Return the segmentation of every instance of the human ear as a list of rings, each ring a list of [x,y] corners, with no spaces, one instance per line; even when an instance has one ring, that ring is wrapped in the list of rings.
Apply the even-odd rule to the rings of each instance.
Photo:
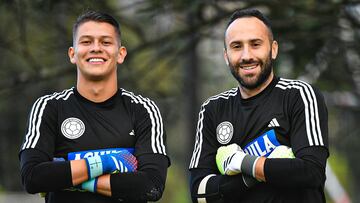
[[[71,63],[74,64],[76,63],[75,56],[75,51],[74,47],[69,47],[68,51],[68,55]]]
[[[123,46],[122,45],[119,49],[117,62],[118,64],[122,64],[123,63],[125,58],[127,54],[127,51],[125,47]]]
[[[224,52],[223,56],[224,54],[224,59],[227,66],[229,66],[229,62],[228,57],[226,51],[225,47],[223,51]]]
[[[277,41],[274,40],[272,43],[271,47],[272,51],[272,59],[275,60],[277,56],[278,52],[278,45]]]

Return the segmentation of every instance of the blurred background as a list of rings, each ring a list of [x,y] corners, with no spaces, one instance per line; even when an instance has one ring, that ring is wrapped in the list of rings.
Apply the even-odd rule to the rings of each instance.
[[[121,25],[123,45],[129,50],[124,64],[118,67],[119,86],[126,89],[151,98],[158,104],[162,113],[167,133],[168,152],[172,159],[162,203],[184,203],[191,202],[188,187],[188,166],[193,147],[197,118],[201,103],[210,96],[237,86],[223,59],[223,44],[225,24],[233,11],[240,8],[258,8],[271,19],[276,40],[280,43],[279,55],[274,67],[277,75],[288,78],[304,80],[318,87],[324,93],[329,113],[329,127],[330,155],[327,173],[326,191],[328,202],[360,202],[360,168],[358,157],[360,153],[360,107],[360,2],[353,0],[303,0],[299,1],[279,0],[245,0],[241,1],[191,0],[102,0],[67,1],[49,0],[0,0],[0,202],[43,202],[38,195],[28,195],[22,189],[19,173],[19,164],[17,154],[25,132],[27,117],[33,102],[40,96],[65,89],[75,85],[76,81],[76,67],[70,63],[67,54],[68,47],[72,45],[72,25],[78,15],[87,9],[92,9],[107,12],[117,18]]]

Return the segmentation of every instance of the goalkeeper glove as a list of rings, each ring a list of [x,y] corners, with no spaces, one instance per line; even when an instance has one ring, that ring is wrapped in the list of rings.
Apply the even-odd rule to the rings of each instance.
[[[218,148],[216,156],[216,163],[219,170],[222,175],[235,175],[241,173],[243,173],[255,177],[254,171],[255,167],[254,167],[256,162],[259,157],[254,156],[246,154],[236,143]]]
[[[108,154],[96,156],[85,158],[86,164],[87,164],[88,174],[89,179],[92,179],[101,175],[116,172],[121,172],[119,173],[128,172],[135,172],[137,168],[137,162],[136,157],[131,154],[130,152],[126,151],[122,151],[121,153],[115,154]]]
[[[100,155],[102,162],[104,173],[108,173],[121,172],[119,173],[128,172],[135,172],[137,168],[137,162],[136,158],[129,152],[127,151],[123,151],[120,153],[116,154]],[[84,182],[80,185],[80,189],[95,193],[97,189],[97,185],[98,177],[96,177]],[[87,162],[88,164],[88,159]]]
[[[293,155],[292,149],[287,146],[283,145],[279,145],[281,146],[277,146],[269,155],[268,158],[295,158],[294,153]]]

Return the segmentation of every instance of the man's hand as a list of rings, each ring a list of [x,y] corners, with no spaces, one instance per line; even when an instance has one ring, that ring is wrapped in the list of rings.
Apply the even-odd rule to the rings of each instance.
[[[241,173],[241,168],[242,162],[246,154],[243,152],[239,145],[238,145],[234,143],[234,144],[229,145],[218,148],[216,156],[216,163],[219,170],[222,175],[235,175],[239,173]]]
[[[118,172],[122,173],[127,172],[135,172],[137,168],[137,161],[135,156],[134,156],[129,152],[124,150],[120,153],[114,154],[108,154],[96,156],[85,158],[88,169],[88,175],[89,179],[92,179],[101,175],[111,173]]]

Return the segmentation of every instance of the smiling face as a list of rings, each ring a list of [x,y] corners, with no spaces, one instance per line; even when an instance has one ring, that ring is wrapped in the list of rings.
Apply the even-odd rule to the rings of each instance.
[[[68,53],[71,63],[76,64],[78,72],[78,80],[97,81],[105,80],[108,78],[116,78],[116,74],[117,64],[123,63],[126,53],[126,48],[121,46],[116,33],[115,29],[111,24],[103,22],[88,21],[83,23],[78,27],[73,47],[70,47]]]
[[[245,17],[237,19],[230,24],[225,34],[225,44],[224,57],[226,62],[229,66],[232,74],[239,82],[242,88],[245,88],[249,90],[260,89],[270,83],[273,77],[272,60],[276,58],[277,54],[278,46],[276,41],[273,41],[268,29],[263,22],[255,17]]]

